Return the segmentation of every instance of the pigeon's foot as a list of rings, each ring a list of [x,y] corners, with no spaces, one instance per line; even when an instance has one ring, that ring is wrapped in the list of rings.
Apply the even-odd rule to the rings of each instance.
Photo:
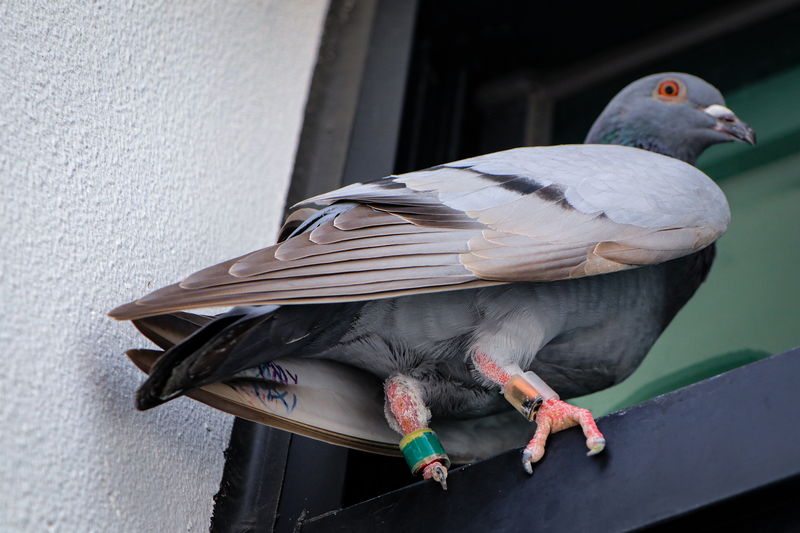
[[[597,455],[605,448],[605,439],[597,427],[592,415],[587,409],[576,407],[555,398],[550,398],[543,403],[536,416],[537,428],[535,435],[523,452],[522,464],[528,474],[532,474],[532,463],[538,462],[544,454],[546,441],[549,435],[580,424],[587,439],[586,443],[589,450],[587,456]]]
[[[573,406],[560,400],[555,391],[533,372],[524,372],[515,364],[501,364],[481,350],[476,350],[472,358],[473,363],[480,374],[501,387],[506,398],[515,408],[529,420],[537,422],[537,429],[533,438],[524,450],[522,460],[524,469],[530,474],[534,473],[531,464],[539,461],[544,454],[546,440],[549,435],[580,424],[587,439],[588,455],[596,455],[605,448],[605,439],[597,427],[592,415],[588,410]]]
[[[385,412],[390,425],[405,437],[400,442],[400,448],[413,475],[422,474],[425,479],[431,478],[440,483],[443,489],[447,490],[446,478],[450,462],[436,434],[427,427],[431,411],[425,406],[421,388],[415,379],[404,375],[397,375],[385,382],[386,402]]]
[[[423,472],[423,478],[427,480],[431,478],[440,483],[443,489],[447,491],[447,484],[446,480],[448,472],[447,467],[443,465],[437,460],[424,467]]]

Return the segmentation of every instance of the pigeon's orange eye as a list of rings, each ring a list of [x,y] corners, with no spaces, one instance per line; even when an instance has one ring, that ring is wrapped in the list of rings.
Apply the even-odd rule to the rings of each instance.
[[[672,104],[680,104],[686,102],[688,98],[688,91],[683,81],[677,78],[668,78],[662,80],[654,89],[652,95],[657,99],[665,103]]]
[[[658,90],[658,95],[669,98],[676,97],[680,94],[680,87],[676,81],[670,80],[666,80],[659,85]]]

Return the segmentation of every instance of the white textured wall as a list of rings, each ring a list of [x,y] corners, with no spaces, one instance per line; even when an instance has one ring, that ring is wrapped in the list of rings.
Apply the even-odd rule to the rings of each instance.
[[[290,172],[327,2],[323,0],[274,0],[243,2],[196,2],[51,0],[0,3],[0,244],[0,450],[0,531],[207,531],[232,418],[185,399],[142,414],[133,409],[133,393],[143,377],[123,355],[125,349],[149,345],[128,323],[116,323],[104,315],[111,308],[208,265],[269,243],[276,231]]]

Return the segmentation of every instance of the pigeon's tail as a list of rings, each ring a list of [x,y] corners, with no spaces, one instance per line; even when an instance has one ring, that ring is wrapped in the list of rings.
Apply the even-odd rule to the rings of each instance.
[[[156,316],[133,321],[140,331],[166,351],[155,363],[148,378],[136,393],[136,407],[140,410],[147,410],[203,386],[223,380],[242,370],[254,366],[254,360],[230,356],[253,329],[270,319],[279,307],[267,306],[263,307],[235,308],[227,313],[214,318],[184,313]]]
[[[158,315],[132,320],[136,328],[146,337],[165,351],[178,344],[215,319],[215,317],[184,312],[177,312],[168,314]]]

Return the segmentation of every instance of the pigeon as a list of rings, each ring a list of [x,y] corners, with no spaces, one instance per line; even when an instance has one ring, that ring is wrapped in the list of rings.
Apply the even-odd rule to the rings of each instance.
[[[727,108],[719,91],[699,78],[683,73],[663,73],[636,80],[614,97],[593,125],[583,145],[517,148],[345,187],[301,202],[282,230],[279,243],[208,268],[111,311],[110,317],[133,322],[166,351],[140,366],[151,373],[136,395],[136,407],[142,411],[187,394],[240,415],[244,408],[226,401],[221,387],[256,378],[286,385],[300,372],[316,376],[319,392],[355,397],[350,408],[368,418],[384,415],[412,472],[437,481],[446,489],[449,441],[442,436],[464,430],[495,419],[488,438],[521,425],[508,422],[511,414],[527,426],[534,420],[536,429],[521,457],[526,472],[542,458],[548,435],[580,424],[591,456],[602,451],[606,443],[590,412],[562,401],[619,384],[637,368],[655,341],[706,278],[714,258],[714,242],[725,232],[731,216],[725,196],[713,181],[692,165],[710,145],[734,140],[755,145],[754,131]],[[275,416],[265,422],[322,438],[308,427],[323,427],[339,402],[320,399],[312,409],[319,418],[286,426]],[[281,389],[270,389],[268,400],[282,402],[289,414],[298,404]],[[184,311],[215,306],[237,306],[213,319]],[[370,380],[383,386],[377,401],[375,388],[358,392]]]

